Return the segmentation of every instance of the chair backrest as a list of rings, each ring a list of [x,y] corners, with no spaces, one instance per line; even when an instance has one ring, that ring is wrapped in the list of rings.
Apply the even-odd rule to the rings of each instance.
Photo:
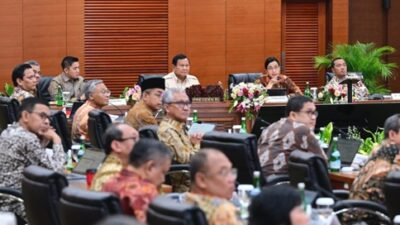
[[[254,122],[251,133],[255,135],[257,140],[258,140],[260,136],[264,129],[266,129],[271,123],[264,120],[260,117],[257,117]]]
[[[257,146],[256,139],[255,135],[251,134],[232,134],[224,132],[213,131],[205,134],[201,143],[201,148],[214,148],[222,151],[229,159],[234,167],[238,169],[238,174],[237,181],[242,184],[253,184],[253,172],[258,171],[262,172],[257,152]],[[265,184],[265,180],[263,175],[261,175],[261,184],[264,185]]]
[[[107,129],[108,125],[112,123],[111,119],[109,115],[103,111],[98,109],[95,109],[89,112],[88,125],[88,131],[90,142],[93,146],[100,149],[104,149],[104,144],[102,140],[102,136],[106,129]]]
[[[315,154],[309,152],[305,152],[300,150],[294,150],[290,155],[288,161],[288,168],[290,180],[291,185],[297,187],[297,183],[304,182],[308,190],[316,191],[320,197],[331,197],[336,199],[333,193],[332,186],[330,181],[328,169],[325,160],[321,157]]]
[[[27,217],[30,225],[60,225],[59,210],[59,201],[61,196],[61,192],[68,184],[67,179],[63,175],[51,170],[40,167],[32,164],[23,171],[22,184],[22,193]]]
[[[86,224],[90,225],[95,223],[101,220],[108,215],[121,214],[123,213],[120,202],[117,196],[111,193],[103,192],[96,192],[80,189],[70,187],[66,187],[62,192],[60,203],[60,215],[61,221],[63,225],[69,225]]]
[[[147,211],[147,221],[148,225],[208,225],[207,220],[204,213],[201,209],[196,206],[184,203],[179,203],[167,196],[158,196],[151,202]]]
[[[148,138],[152,139],[159,140],[157,133],[159,126],[155,125],[148,125],[141,127],[139,130],[139,134],[140,138]]]
[[[335,75],[333,74],[335,73],[330,72],[326,72],[325,75],[325,79],[327,84]]]
[[[19,103],[18,100],[9,98],[9,97],[0,96],[0,130],[2,130],[6,129],[8,124],[10,124],[18,120]]]
[[[65,153],[66,152],[70,149],[71,149],[72,141],[71,143],[71,138],[68,127],[67,120],[65,113],[61,111],[55,110],[51,110],[50,122],[51,126],[55,129],[56,133],[60,136]]]
[[[48,76],[42,76],[39,81],[37,89],[38,98],[42,99],[48,102],[51,101],[51,97],[48,91],[49,86],[53,78],[54,77]]]
[[[384,182],[384,187],[383,189],[385,197],[385,204],[390,217],[393,219],[395,215],[399,215],[400,213],[400,200],[399,202],[400,196],[400,171],[393,171],[388,174],[386,179]]]
[[[167,74],[165,73],[157,73],[153,74],[140,74],[139,76],[138,83],[136,83],[140,86],[144,80],[151,78],[161,78],[165,76]]]
[[[0,212],[9,212],[14,214],[16,218],[17,222],[17,225],[26,225],[27,223],[21,216],[20,214],[25,211],[25,209],[23,205],[23,201],[21,192],[17,190],[7,187],[0,187],[0,196],[2,204],[0,204]],[[8,203],[3,203],[6,202]]]

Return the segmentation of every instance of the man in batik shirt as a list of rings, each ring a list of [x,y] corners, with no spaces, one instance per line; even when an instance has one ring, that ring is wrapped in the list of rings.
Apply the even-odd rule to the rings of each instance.
[[[0,186],[20,190],[21,188],[22,173],[25,168],[31,165],[36,165],[57,171],[62,173],[65,160],[65,155],[60,138],[50,126],[49,116],[50,112],[49,107],[41,100],[34,98],[26,98],[21,103],[18,122],[13,124],[1,133],[0,140]],[[16,207],[3,202],[0,197],[0,206],[5,207],[9,206],[13,208]],[[53,143],[51,151],[46,151],[46,146],[51,140]],[[18,214],[23,217],[25,215]],[[5,209],[3,207],[0,211]]]
[[[309,98],[302,96],[296,96],[289,99],[286,108],[286,113],[287,117],[280,120],[272,124],[262,132],[258,142],[258,154],[263,171],[266,176],[284,174],[288,174],[288,169],[287,160],[291,152],[298,149],[319,155],[326,159],[325,154],[321,148],[318,141],[315,136],[313,131],[316,123],[317,115],[315,104]]]
[[[12,80],[15,87],[13,92],[11,96],[10,97],[14,99],[17,99],[20,103],[23,99],[31,97],[35,97],[38,80],[36,76],[32,67],[28,64],[20,64],[15,67],[12,73]]]
[[[139,138],[138,132],[133,128],[126,124],[121,123],[119,124],[111,124],[106,130],[103,136],[103,138],[105,145],[105,152],[107,156],[96,173],[93,179],[91,186],[91,190],[97,191],[101,191],[104,184],[107,181],[112,177],[119,173],[122,169],[128,165],[129,154],[135,144]]]
[[[347,65],[344,59],[338,57],[332,60],[331,67],[332,71],[335,75],[327,84],[325,87],[326,91],[327,90],[331,87],[335,88],[333,89],[338,89],[341,84],[339,83],[347,77]],[[362,81],[359,81],[359,82],[352,84],[353,95],[357,100],[361,100],[367,98],[369,93],[368,90]],[[347,85],[343,83],[343,89],[347,96]]]
[[[165,175],[168,171],[171,163],[171,153],[165,145],[158,141],[151,139],[140,139],[135,145],[129,156],[129,165],[122,170],[118,175],[110,179],[103,187],[103,191],[110,192],[117,194],[121,202],[124,212],[128,214],[134,215],[137,220],[144,223],[146,222],[146,212],[149,204],[158,194],[157,188],[165,181]]]
[[[235,188],[235,182],[237,174],[236,169],[232,168],[232,165],[228,158],[220,151],[213,149],[203,149],[194,156],[190,164],[191,171],[191,180],[192,184],[190,193],[183,194],[183,197],[187,203],[194,204],[203,210],[207,218],[209,225],[238,225],[243,223],[238,219],[238,215],[235,206],[229,201],[232,197],[233,192]]]

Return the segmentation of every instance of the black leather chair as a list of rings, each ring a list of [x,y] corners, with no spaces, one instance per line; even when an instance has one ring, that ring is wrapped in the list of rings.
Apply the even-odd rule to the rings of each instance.
[[[8,97],[6,97],[0,96],[0,130],[3,130],[7,128],[8,124],[10,124],[18,120],[19,103],[16,99],[12,99]]]
[[[0,187],[0,212],[9,212],[13,213],[16,217],[17,223],[17,225],[24,225],[28,223],[15,211],[9,211],[11,210],[7,204],[3,204],[2,200],[3,200],[16,203],[16,204],[20,205],[20,209],[21,213],[24,210],[23,203],[22,195],[20,191],[11,188],[5,187]]]
[[[112,123],[111,119],[109,115],[103,111],[98,109],[95,109],[89,112],[88,125],[88,133],[90,141],[91,144],[95,147],[100,149],[104,149],[104,144],[102,139],[102,135],[103,135],[108,126],[108,125]]]
[[[152,139],[159,140],[157,133],[159,127],[156,125],[147,125],[142,127],[138,130],[140,138],[148,138]]]
[[[260,117],[257,117],[254,122],[251,133],[255,135],[257,140],[258,140],[262,133],[264,129],[266,129],[271,123],[268,122],[264,120]]]
[[[290,183],[295,186],[300,182],[304,182],[307,190],[316,191],[320,197],[330,197],[336,200],[336,202],[333,208],[336,215],[341,219],[344,213],[351,213],[355,210],[361,210],[367,213],[384,224],[390,224],[390,219],[387,215],[386,207],[375,202],[360,200],[348,200],[348,190],[333,190],[330,182],[328,169],[324,159],[312,153],[306,152],[299,150],[295,150],[290,154],[288,162]]]
[[[238,174],[237,181],[241,184],[253,184],[253,172],[258,171],[262,172],[257,152],[257,146],[256,139],[255,135],[251,134],[232,134],[224,132],[213,131],[205,134],[201,143],[201,148],[213,148],[221,150],[229,159],[233,165],[238,170]],[[265,186],[265,180],[263,175],[261,173],[261,184]]]
[[[231,73],[233,74],[229,74],[228,81],[228,83],[229,97],[231,93],[231,89],[236,85],[242,82],[247,83],[253,82],[257,79],[261,77],[264,74],[260,73]]]
[[[394,171],[389,173],[384,183],[384,187],[383,189],[385,197],[385,204],[387,208],[389,216],[393,219],[394,217],[395,216],[400,214],[400,200],[399,202],[400,196],[400,171]]]
[[[51,126],[55,129],[56,133],[60,136],[65,153],[66,152],[70,149],[72,144],[71,140],[71,136],[69,132],[66,116],[64,112],[55,110],[51,110],[50,122]]]
[[[335,75],[333,74],[335,73],[330,72],[326,72],[325,75],[325,79],[327,84]]]
[[[53,78],[54,77],[48,76],[42,76],[39,81],[37,88],[37,97],[44,100],[48,102],[51,101],[51,97],[48,91],[49,86]]]
[[[43,168],[35,165],[32,165],[24,169],[22,181],[22,193],[27,216],[30,225],[61,225],[59,214],[59,203],[62,190],[68,185],[68,181],[63,175],[48,169]]]
[[[73,225],[84,224],[90,225],[94,224],[109,215],[121,214],[123,213],[120,202],[117,196],[111,193],[103,192],[94,192],[70,187],[66,187],[62,192],[60,203],[60,213],[61,221],[62,225]]]
[[[159,196],[151,202],[147,211],[147,221],[148,225],[195,225],[208,225],[207,220],[203,211],[199,208],[195,206],[183,203],[179,203],[169,197],[165,196]]]
[[[144,80],[151,78],[161,78],[165,76],[167,74],[165,73],[157,73],[153,74],[140,74],[139,76],[138,83],[136,83],[140,86]]]

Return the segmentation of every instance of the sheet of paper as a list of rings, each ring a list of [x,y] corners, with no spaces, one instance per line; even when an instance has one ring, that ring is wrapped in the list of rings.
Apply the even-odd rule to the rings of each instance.
[[[215,127],[215,124],[205,123],[200,123],[202,124],[197,123],[193,123],[188,132],[189,135],[197,133],[203,133],[203,134],[207,132],[213,131]]]

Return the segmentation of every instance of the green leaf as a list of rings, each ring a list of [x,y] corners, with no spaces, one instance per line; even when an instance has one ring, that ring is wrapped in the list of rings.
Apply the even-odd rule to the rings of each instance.
[[[5,83],[4,88],[5,92],[7,96],[11,96],[13,94],[14,90],[14,86],[11,84]]]

